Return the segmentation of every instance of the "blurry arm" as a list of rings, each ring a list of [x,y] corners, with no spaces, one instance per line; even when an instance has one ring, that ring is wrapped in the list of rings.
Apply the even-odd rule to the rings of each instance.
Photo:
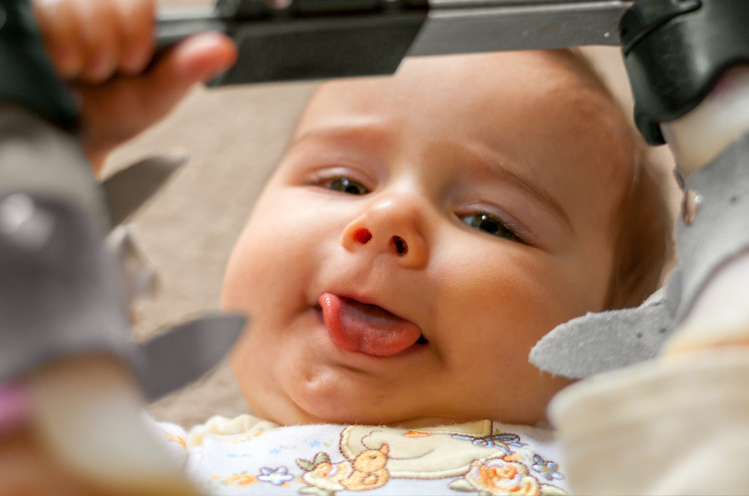
[[[197,82],[206,81],[231,66],[236,58],[236,47],[228,37],[214,33],[200,34],[186,40],[161,57],[154,66],[150,66],[154,44],[155,5],[153,0],[63,0],[55,1],[33,0],[34,10],[47,51],[60,78],[68,82],[81,100],[82,144],[96,172],[100,170],[107,155],[117,146],[135,136],[167,115]]]

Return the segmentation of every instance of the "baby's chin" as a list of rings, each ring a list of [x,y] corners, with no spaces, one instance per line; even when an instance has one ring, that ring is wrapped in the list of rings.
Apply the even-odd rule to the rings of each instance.
[[[281,391],[273,392],[274,398],[256,396],[250,404],[257,404],[256,412],[262,417],[283,425],[292,425],[326,423],[336,424],[385,425],[401,428],[422,428],[486,420],[502,421],[511,424],[534,425],[545,419],[545,407],[534,412],[509,412],[483,408],[474,408],[458,409],[456,404],[439,406],[435,401],[435,407],[428,409],[423,407],[431,404],[429,400],[413,401],[398,401],[397,395],[383,394],[377,391],[352,384],[345,385],[340,379],[331,384],[315,383],[304,383],[304,381],[293,381]]]
[[[268,412],[264,417],[282,425],[297,425],[326,423],[331,424],[358,425],[385,425],[397,428],[422,428],[462,423],[478,419],[455,417],[444,417],[434,416],[427,413],[422,414],[418,413],[411,415],[398,415],[391,412],[380,412],[374,411],[371,405],[360,405],[364,408],[350,408],[342,409],[335,406],[316,403],[309,407],[312,412],[305,410],[299,405],[293,402],[288,407],[280,409],[274,412]]]
[[[456,412],[450,415],[436,415],[432,412],[413,410],[407,412],[402,410],[389,408],[380,412],[375,405],[362,402],[344,405],[339,401],[327,403],[318,401],[306,401],[302,397],[299,404],[288,398],[288,403],[281,405],[271,411],[258,410],[257,412],[261,417],[282,425],[329,424],[360,425],[384,425],[396,428],[415,429],[465,423],[484,420],[502,421],[509,424],[535,425],[547,419],[541,412],[531,417],[518,418],[513,416],[507,418],[487,412]]]
[[[406,417],[412,416],[402,411],[403,406],[387,401],[383,402],[378,392],[338,377],[330,381],[323,380],[307,381],[301,380],[292,382],[284,389],[290,408],[285,408],[283,412],[278,412],[296,423],[315,423],[362,424],[370,425],[395,423]]]
[[[464,381],[417,353],[406,357],[394,358],[351,357],[338,351],[325,338],[324,329],[313,326],[310,322],[302,321],[299,325],[303,332],[288,331],[282,335],[289,338],[270,342],[256,342],[250,339],[242,341],[232,357],[233,370],[242,391],[253,410],[260,417],[285,425],[321,423],[387,425],[415,428],[490,419],[511,424],[533,425],[544,418],[546,406],[552,395],[566,384],[550,377],[544,379],[535,368],[517,379],[523,386],[510,387],[501,380],[487,387],[476,382]],[[385,360],[388,366],[381,366],[380,360]],[[259,332],[247,336],[258,338]]]

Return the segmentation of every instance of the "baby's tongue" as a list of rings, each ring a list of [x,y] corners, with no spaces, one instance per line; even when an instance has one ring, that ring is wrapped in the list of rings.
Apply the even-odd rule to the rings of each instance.
[[[363,303],[347,298],[343,298],[325,292],[319,299],[327,332],[334,344],[346,350],[381,357],[391,356],[406,349],[415,343],[419,339],[421,332],[415,324],[400,318],[378,306]]]

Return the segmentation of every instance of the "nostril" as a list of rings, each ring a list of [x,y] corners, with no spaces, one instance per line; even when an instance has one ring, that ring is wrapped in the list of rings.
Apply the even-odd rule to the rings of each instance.
[[[405,255],[408,251],[408,246],[405,240],[399,236],[393,236],[393,238],[392,238],[398,254],[401,255]]]
[[[372,236],[371,232],[364,228],[360,228],[355,231],[353,235],[353,239],[363,244],[365,244],[371,240]]]

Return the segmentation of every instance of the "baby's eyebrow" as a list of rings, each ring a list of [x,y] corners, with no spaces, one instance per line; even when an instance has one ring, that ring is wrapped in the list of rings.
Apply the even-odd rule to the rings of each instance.
[[[364,120],[351,123],[313,128],[302,133],[295,137],[289,146],[289,149],[309,139],[318,138],[349,138],[362,137],[385,136],[387,127],[378,122],[374,122],[369,119]]]
[[[527,192],[538,200],[552,213],[562,220],[570,229],[573,229],[571,220],[566,212],[559,202],[549,193],[535,182],[524,177],[511,170],[506,164],[506,160],[500,157],[489,158],[486,154],[478,152],[470,147],[458,144],[462,151],[470,155],[473,159],[468,161],[471,167],[479,169],[478,171],[481,176],[491,175],[492,176],[500,176],[503,180],[508,181]]]

